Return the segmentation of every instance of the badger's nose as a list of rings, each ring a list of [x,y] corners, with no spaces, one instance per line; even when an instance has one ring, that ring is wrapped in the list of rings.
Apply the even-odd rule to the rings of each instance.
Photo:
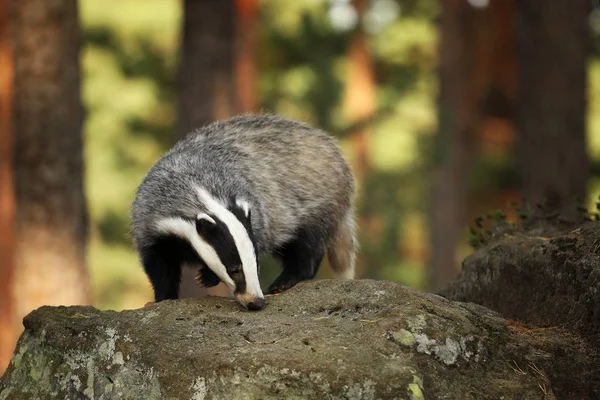
[[[247,304],[247,308],[250,310],[260,310],[264,308],[266,303],[265,302],[264,298],[258,298],[252,301]]]

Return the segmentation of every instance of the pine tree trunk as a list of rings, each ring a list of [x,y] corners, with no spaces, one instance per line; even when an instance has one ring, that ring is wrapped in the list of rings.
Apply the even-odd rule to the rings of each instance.
[[[356,30],[350,42],[347,55],[348,63],[348,69],[343,104],[344,114],[350,125],[369,120],[374,116],[377,108],[376,87],[374,74],[370,55],[367,46],[365,35],[360,25]],[[354,162],[353,169],[358,179],[363,177],[369,168],[369,143],[370,129],[367,124],[352,132],[352,143]],[[363,19],[368,3],[363,0],[353,0],[352,5],[357,11],[359,22]]]
[[[466,171],[470,160],[472,134],[476,120],[476,104],[472,79],[474,51],[471,32],[473,28],[473,12],[465,0],[442,0],[442,5],[439,78],[440,86],[438,102],[438,120],[439,128],[436,147],[435,163],[432,179],[430,206],[430,275],[429,288],[435,291],[454,278],[458,271],[456,251],[463,235],[466,198]]]
[[[87,304],[90,300],[90,288],[86,266],[87,215],[83,187],[83,162],[82,131],[83,109],[80,97],[80,65],[79,53],[81,38],[76,0],[12,0],[10,10],[10,18],[15,61],[14,102],[15,181],[17,208],[16,215],[16,266],[14,280],[15,314],[18,321],[35,308],[45,305]]]
[[[184,10],[182,44],[180,49],[179,84],[178,135],[183,138],[191,131],[215,120],[224,118],[235,113],[237,109],[234,90],[235,85],[234,74],[234,54],[235,40],[234,19],[235,15],[234,0],[184,0]]]
[[[12,288],[14,272],[14,227],[15,207],[13,173],[13,140],[12,113],[13,91],[13,59],[10,47],[8,5],[9,0],[0,0],[0,377],[8,364],[16,343],[16,336],[15,323],[12,312],[14,307]]]
[[[234,57],[235,47],[235,31],[234,27],[235,9],[234,0],[184,0],[184,11],[182,41],[180,50],[179,83],[179,100],[177,133],[180,138],[184,137],[192,131],[215,120],[227,117],[237,112],[238,107],[235,95]],[[201,289],[196,285],[194,272],[184,267],[180,287],[180,298],[197,297],[208,294],[227,296],[229,291],[221,284],[214,288]]]
[[[236,0],[236,44],[235,64],[236,86],[236,91],[239,102],[239,112],[258,112],[259,106],[257,87],[256,58],[259,38],[258,0]]]
[[[517,4],[518,20],[519,95],[518,99],[519,111],[517,124],[519,131],[519,165],[522,182],[522,193],[526,200],[535,203],[545,203],[549,210],[561,212],[565,216],[573,217],[576,212],[573,196],[585,200],[587,180],[589,176],[589,162],[585,144],[586,86],[586,65],[590,50],[588,23],[590,4],[589,0],[573,0],[566,2],[549,2],[542,0],[518,0]]]
[[[352,167],[355,175],[358,180],[366,179],[370,168],[369,149],[369,143],[372,129],[367,122],[373,118],[377,108],[376,86],[374,72],[365,34],[359,23],[350,41],[346,56],[347,60],[347,74],[345,78],[345,87],[343,101],[343,111],[348,124],[357,128],[350,132]],[[367,8],[368,2],[364,0],[353,0],[352,5],[357,12],[359,22],[363,19]],[[369,216],[363,216],[358,219],[359,229],[365,237],[370,236],[369,227]],[[359,258],[356,267],[357,276],[363,276],[364,265]]]

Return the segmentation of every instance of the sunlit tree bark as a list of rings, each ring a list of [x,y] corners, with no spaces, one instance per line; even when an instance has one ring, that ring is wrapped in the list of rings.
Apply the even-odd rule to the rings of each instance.
[[[377,108],[376,87],[374,73],[365,35],[360,23],[355,30],[348,49],[347,58],[347,73],[343,106],[345,117],[350,124],[368,120],[372,118]],[[351,132],[354,162],[353,168],[358,178],[362,177],[369,168],[369,138],[371,129],[368,123]],[[362,21],[368,5],[366,0],[353,0],[352,4],[358,15],[358,20]]]
[[[13,176],[13,140],[12,113],[13,91],[13,59],[10,47],[9,31],[8,0],[0,0],[0,376],[8,364],[16,342],[15,322],[13,316],[14,304],[12,294],[12,288],[14,272],[14,228],[15,206]]]
[[[80,53],[81,37],[76,0],[9,0],[11,31],[14,54],[14,169],[16,196],[16,234],[14,287],[13,291],[16,321],[20,321],[29,312],[43,305],[60,305],[87,304],[90,300],[90,288],[86,266],[87,215],[83,187],[82,121],[84,113],[80,96]]]
[[[362,0],[353,0],[352,5],[357,12],[359,22],[350,41],[346,56],[347,68],[343,101],[342,105],[345,118],[348,124],[357,128],[349,131],[351,146],[352,167],[358,181],[364,179],[370,169],[369,150],[369,142],[372,129],[371,125],[363,122],[371,120],[376,112],[377,108],[376,85],[371,56],[367,44],[366,36],[362,27],[362,21],[368,5],[368,1]],[[376,218],[380,216],[363,216],[358,222],[362,235],[369,235],[369,218]],[[364,266],[359,258],[356,267],[358,276],[363,275]]]
[[[256,112],[259,108],[257,85],[256,60],[259,36],[258,0],[236,0],[236,41],[235,60],[236,90],[238,101],[238,111],[243,112]]]
[[[179,91],[178,122],[177,135],[182,138],[192,131],[215,120],[224,118],[236,113],[239,107],[235,91],[236,82],[235,75],[235,34],[234,23],[236,14],[234,0],[184,0],[184,12],[178,77]],[[196,297],[208,294],[225,296],[229,293],[223,283],[211,289],[202,289],[197,286],[194,280],[196,273],[184,267],[180,288],[180,297]]]
[[[179,99],[177,132],[181,138],[191,131],[215,120],[224,118],[235,113],[238,107],[235,95],[234,63],[235,35],[234,23],[235,11],[234,0],[184,0],[183,27],[180,51],[180,61],[178,75]]]

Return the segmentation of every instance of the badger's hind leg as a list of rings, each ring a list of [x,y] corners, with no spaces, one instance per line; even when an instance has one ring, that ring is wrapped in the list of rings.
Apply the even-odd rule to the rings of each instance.
[[[355,221],[351,210],[349,211],[338,227],[337,231],[333,240],[327,249],[329,263],[338,279],[354,279],[355,275],[355,269],[356,253],[358,249],[358,242],[356,238],[355,225]]]
[[[278,249],[277,254],[282,261],[283,270],[279,277],[269,286],[267,293],[271,294],[275,293],[279,293],[291,288],[301,281],[314,278],[323,259],[325,250],[324,244],[322,238],[311,234],[306,231],[302,231],[295,239]]]

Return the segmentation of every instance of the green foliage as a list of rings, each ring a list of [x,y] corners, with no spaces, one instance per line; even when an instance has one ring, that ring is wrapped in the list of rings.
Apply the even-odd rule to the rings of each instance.
[[[79,3],[85,41],[82,53],[83,81],[83,99],[88,112],[85,127],[86,191],[90,215],[91,237],[88,258],[93,284],[95,305],[104,308],[136,307],[151,299],[149,286],[132,248],[129,236],[129,205],[133,198],[135,188],[154,161],[174,142],[173,125],[175,118],[175,73],[180,7],[177,1],[152,0],[144,2],[144,7],[134,0],[110,0],[104,1],[84,0]]]
[[[600,197],[598,197],[593,209],[588,209],[581,200],[577,200],[577,215],[575,219],[568,219],[553,211],[549,211],[546,202],[531,204],[528,200],[522,199],[522,209],[520,204],[515,202],[507,204],[512,211],[507,215],[501,209],[481,216],[475,219],[474,226],[469,227],[468,242],[473,249],[484,247],[499,237],[505,235],[513,235],[523,232],[527,232],[535,229],[539,232],[547,232],[567,226],[576,226],[583,223],[600,220]]]

